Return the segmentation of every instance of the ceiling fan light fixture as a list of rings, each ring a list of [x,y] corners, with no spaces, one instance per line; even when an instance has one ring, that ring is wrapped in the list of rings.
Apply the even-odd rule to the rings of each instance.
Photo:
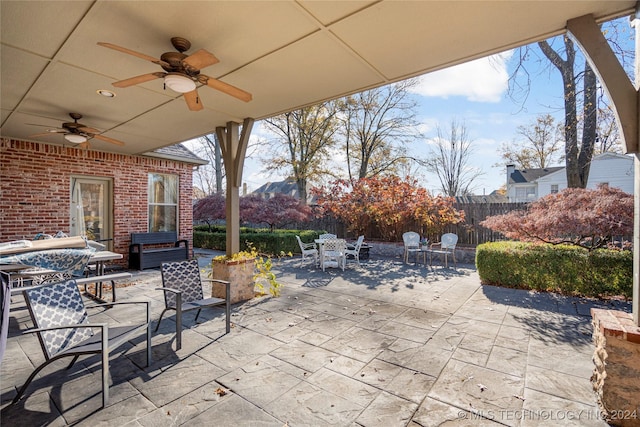
[[[95,91],[100,95],[101,95],[105,97],[112,98],[116,96],[117,95],[113,92],[108,90],[102,89]]]
[[[176,92],[181,93],[185,93],[190,92],[196,89],[196,85],[194,81],[190,78],[181,74],[177,73],[168,73],[164,78],[164,82],[167,87]]]
[[[63,136],[66,140],[72,143],[78,144],[83,143],[87,141],[87,139],[85,136],[77,134],[67,134]]]

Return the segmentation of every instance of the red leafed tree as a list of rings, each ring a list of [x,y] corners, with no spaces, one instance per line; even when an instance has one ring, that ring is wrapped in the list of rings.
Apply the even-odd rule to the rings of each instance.
[[[272,230],[276,228],[280,228],[289,224],[307,221],[311,216],[311,208],[301,203],[299,199],[285,194],[276,193],[272,198],[266,199],[257,194],[251,194],[240,198],[240,218],[241,222],[255,225],[264,224],[268,226]]]
[[[296,198],[283,194],[277,194],[268,200],[257,194],[251,194],[240,197],[239,203],[240,211],[240,222],[256,225],[265,224],[272,230],[292,223],[308,221],[312,214],[311,208],[303,204]],[[225,197],[219,193],[197,200],[194,206],[194,220],[204,221],[210,226],[217,220],[224,220],[226,216],[226,206]]]
[[[490,217],[483,221],[481,225],[503,234],[508,238],[524,241],[557,244],[573,244],[590,250],[606,246],[614,236],[627,236],[633,234],[633,196],[613,187],[602,185],[595,189],[568,188],[559,193],[546,196],[532,203],[523,211],[514,211],[507,214]]]
[[[382,237],[390,241],[397,241],[402,233],[416,224],[421,228],[420,232],[424,235],[438,235],[446,225],[464,221],[464,213],[453,208],[453,198],[432,197],[426,189],[418,186],[416,180],[408,179],[403,180],[396,176],[383,176],[354,180],[353,184],[345,180],[338,180],[325,187],[315,187],[312,191],[318,198],[318,204],[326,211],[343,221],[349,229],[357,234],[364,234],[370,224],[375,224],[381,232]]]
[[[304,204],[297,198],[277,192],[274,196],[268,199],[263,199],[251,212],[251,217],[246,221],[256,224],[265,224],[269,226],[272,231],[276,228],[280,228],[290,224],[307,221],[312,216],[312,211],[310,207]]]
[[[264,202],[264,198],[258,194],[252,193],[239,198],[239,217],[240,223],[248,223],[257,224],[260,222],[255,220],[259,212],[262,208]]]
[[[195,201],[193,209],[193,219],[197,221],[204,221],[209,227],[210,232],[211,230],[211,225],[216,221],[225,219],[226,215],[226,205],[225,198],[220,192]]]

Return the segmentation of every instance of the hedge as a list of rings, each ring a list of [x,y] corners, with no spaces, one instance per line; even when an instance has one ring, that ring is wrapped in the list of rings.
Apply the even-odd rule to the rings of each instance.
[[[278,255],[282,252],[287,253],[300,253],[301,251],[295,236],[299,235],[302,241],[306,243],[311,242],[322,234],[326,231],[295,230],[276,230],[272,232],[267,229],[253,229],[244,227],[240,229],[240,250],[247,250],[247,242],[250,242],[260,253],[274,255]],[[214,232],[202,231],[201,226],[194,228],[193,237],[193,247],[219,250],[226,251],[226,233],[223,227],[216,227]]]
[[[585,249],[574,246],[560,245],[539,245],[521,242],[494,242],[478,245],[476,251],[476,266],[481,282],[485,284],[516,288],[558,292],[569,295],[592,297],[623,296],[629,299],[632,297],[633,269],[633,255],[631,251],[620,251],[600,249],[589,252]]]

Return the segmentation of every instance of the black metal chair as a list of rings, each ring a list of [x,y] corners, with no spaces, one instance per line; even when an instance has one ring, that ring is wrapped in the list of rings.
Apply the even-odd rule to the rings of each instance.
[[[45,362],[36,368],[19,391],[11,404],[18,402],[35,376],[45,367],[56,360],[65,357],[74,357],[67,369],[71,368],[81,355],[94,354],[102,354],[102,407],[108,406],[109,396],[109,352],[146,330],[146,362],[148,367],[151,361],[150,302],[121,302],[96,305],[89,308],[130,304],[144,304],[146,308],[146,323],[111,327],[103,323],[91,324],[81,295],[75,280],[68,280],[63,282],[32,287],[24,291],[25,299],[35,328],[24,333],[36,333],[45,357]]]
[[[226,333],[230,333],[230,282],[216,279],[208,279],[214,282],[218,282],[226,285],[226,298],[204,298],[202,280],[197,259],[190,260],[162,263],[161,268],[163,287],[155,289],[164,291],[165,308],[162,312],[155,329],[157,331],[163,316],[167,310],[176,310],[176,350],[181,349],[182,315],[185,311],[198,310],[195,320],[196,322],[202,308],[216,306],[225,304],[226,310]]]

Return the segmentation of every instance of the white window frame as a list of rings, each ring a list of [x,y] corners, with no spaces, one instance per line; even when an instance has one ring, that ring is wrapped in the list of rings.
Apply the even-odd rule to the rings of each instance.
[[[165,231],[179,231],[179,176],[175,174],[156,173],[152,172],[148,175],[148,232]],[[167,213],[173,213],[175,220],[170,225],[166,219]],[[159,222],[157,219],[163,219]]]

